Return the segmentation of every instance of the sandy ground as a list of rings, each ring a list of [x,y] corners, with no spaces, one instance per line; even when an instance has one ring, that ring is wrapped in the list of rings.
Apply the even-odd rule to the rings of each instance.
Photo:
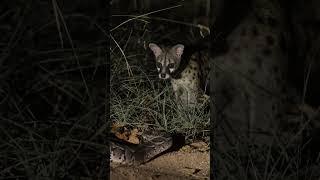
[[[113,164],[111,166],[111,170],[110,179],[113,180],[172,180],[180,180],[203,179],[209,179],[209,169],[210,167],[209,162],[209,149],[206,143],[201,142],[185,146],[178,151],[165,154],[145,164],[137,166],[129,166]]]

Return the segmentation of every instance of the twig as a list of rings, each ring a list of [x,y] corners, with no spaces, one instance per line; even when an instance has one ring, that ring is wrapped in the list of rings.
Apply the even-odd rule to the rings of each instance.
[[[168,10],[182,6],[183,5],[177,5],[175,6],[166,8],[154,11],[144,14],[137,16],[133,18],[131,18],[121,23],[115,27],[110,30],[110,32],[111,32],[123,25],[131,21],[139,18],[145,16],[159,12]]]
[[[128,72],[129,77],[130,76],[133,76],[133,74],[130,66],[127,60],[126,56],[124,52],[120,46],[111,34],[110,35],[111,39],[113,40],[119,49],[125,60]]]

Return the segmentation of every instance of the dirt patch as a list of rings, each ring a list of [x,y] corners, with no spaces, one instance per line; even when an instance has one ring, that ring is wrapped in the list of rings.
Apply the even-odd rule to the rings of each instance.
[[[185,146],[178,151],[169,153],[161,156],[145,164],[137,166],[129,166],[113,164],[111,166],[111,174],[110,178],[113,180],[121,180],[125,179],[132,180],[168,180],[172,179],[174,180],[209,179],[209,172],[210,168],[209,161],[209,152],[208,148],[201,143],[196,143],[189,145]]]

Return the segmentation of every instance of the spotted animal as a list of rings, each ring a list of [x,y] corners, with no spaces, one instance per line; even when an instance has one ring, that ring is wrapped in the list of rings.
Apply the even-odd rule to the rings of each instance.
[[[200,51],[193,52],[193,51],[188,49],[186,54],[185,52],[185,46],[181,44],[178,44],[171,47],[161,47],[154,43],[150,43],[149,47],[152,51],[155,57],[157,70],[158,70],[160,79],[170,79],[171,83],[177,102],[186,106],[190,107],[194,107],[197,103],[202,103],[210,98],[204,93],[208,92],[208,72],[209,74],[208,56],[206,52]]]
[[[253,0],[250,12],[240,22],[225,38],[226,51],[212,58],[212,77],[210,82],[212,87],[213,104],[216,108],[217,116],[216,122],[219,126],[217,134],[224,134],[223,140],[219,140],[217,135],[217,142],[229,143],[234,145],[241,138],[249,140],[251,142],[266,142],[276,129],[284,107],[283,103],[286,98],[287,84],[286,80],[288,59],[283,43],[283,39],[286,29],[286,25],[282,11],[276,1],[262,0]]]

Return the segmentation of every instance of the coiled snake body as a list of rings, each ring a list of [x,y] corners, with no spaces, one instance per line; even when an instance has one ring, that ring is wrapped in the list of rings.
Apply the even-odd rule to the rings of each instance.
[[[141,144],[133,144],[122,142],[110,141],[110,161],[113,162],[130,165],[135,164],[139,164],[147,162],[151,160],[167,150],[173,145],[173,141],[171,136],[167,134],[157,135],[148,135],[144,134],[143,136],[142,134],[143,140]]]

